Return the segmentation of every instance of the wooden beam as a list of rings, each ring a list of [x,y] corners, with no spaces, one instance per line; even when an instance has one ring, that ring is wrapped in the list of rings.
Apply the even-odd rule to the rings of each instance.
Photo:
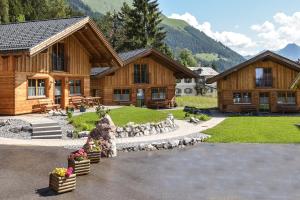
[[[70,37],[72,37],[77,41],[82,49],[84,49],[85,52],[91,57],[93,56],[91,54],[82,43],[77,37],[75,34]]]
[[[90,48],[94,50],[97,55],[97,56],[102,57],[101,53],[100,53],[96,47],[86,38],[82,32],[84,31],[81,30],[77,32],[77,34],[83,42],[85,44]]]

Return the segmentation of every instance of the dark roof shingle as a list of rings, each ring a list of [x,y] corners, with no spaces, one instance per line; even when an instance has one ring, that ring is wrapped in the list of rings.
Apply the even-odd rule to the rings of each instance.
[[[149,50],[151,49],[143,48],[142,49],[138,49],[131,51],[119,53],[119,57],[123,60],[121,61],[124,61],[128,60],[136,56]]]
[[[75,18],[57,19],[48,20],[40,21],[34,21],[19,23],[8,24],[0,25],[0,51],[13,51],[28,50],[33,47],[37,45],[47,39],[53,36],[80,21],[86,17],[73,17]]]

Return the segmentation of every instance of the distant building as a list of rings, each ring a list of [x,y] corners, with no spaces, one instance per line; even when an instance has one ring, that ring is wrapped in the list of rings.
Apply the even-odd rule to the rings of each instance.
[[[200,78],[194,79],[195,78],[177,79],[176,82],[176,96],[194,96],[201,95],[216,96],[217,94],[217,87],[216,83],[208,84],[205,83],[207,79],[211,78],[219,74],[219,73],[212,68],[210,67],[190,67],[190,69],[198,74],[199,74]]]

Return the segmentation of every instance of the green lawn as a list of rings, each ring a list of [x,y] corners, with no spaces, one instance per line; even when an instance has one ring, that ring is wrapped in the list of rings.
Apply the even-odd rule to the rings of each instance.
[[[217,98],[213,97],[199,96],[185,96],[181,97],[176,97],[176,101],[179,107],[189,106],[193,107],[202,108],[213,108],[217,107]]]
[[[214,143],[300,143],[300,129],[294,125],[300,123],[300,117],[230,117],[223,122],[219,125],[211,129],[205,131],[203,132],[212,136],[208,141]]]
[[[115,109],[111,110],[110,115],[112,119],[117,126],[123,126],[127,124],[129,122],[141,123],[154,122],[158,122],[164,120],[167,116],[169,112],[163,112],[144,108],[130,107],[122,107],[124,108]],[[97,113],[86,113],[79,116],[76,116],[72,117],[71,121],[74,126],[79,130],[91,130],[95,127],[95,123],[99,120],[97,115],[95,114]]]

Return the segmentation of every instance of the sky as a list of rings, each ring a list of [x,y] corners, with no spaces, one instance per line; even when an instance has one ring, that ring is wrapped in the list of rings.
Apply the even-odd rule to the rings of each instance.
[[[165,16],[172,18],[181,19],[198,29],[204,32],[209,36],[221,42],[239,53],[243,55],[253,55],[265,50],[278,50],[285,47],[288,43],[295,43],[300,45],[300,0],[159,0],[160,8]]]

